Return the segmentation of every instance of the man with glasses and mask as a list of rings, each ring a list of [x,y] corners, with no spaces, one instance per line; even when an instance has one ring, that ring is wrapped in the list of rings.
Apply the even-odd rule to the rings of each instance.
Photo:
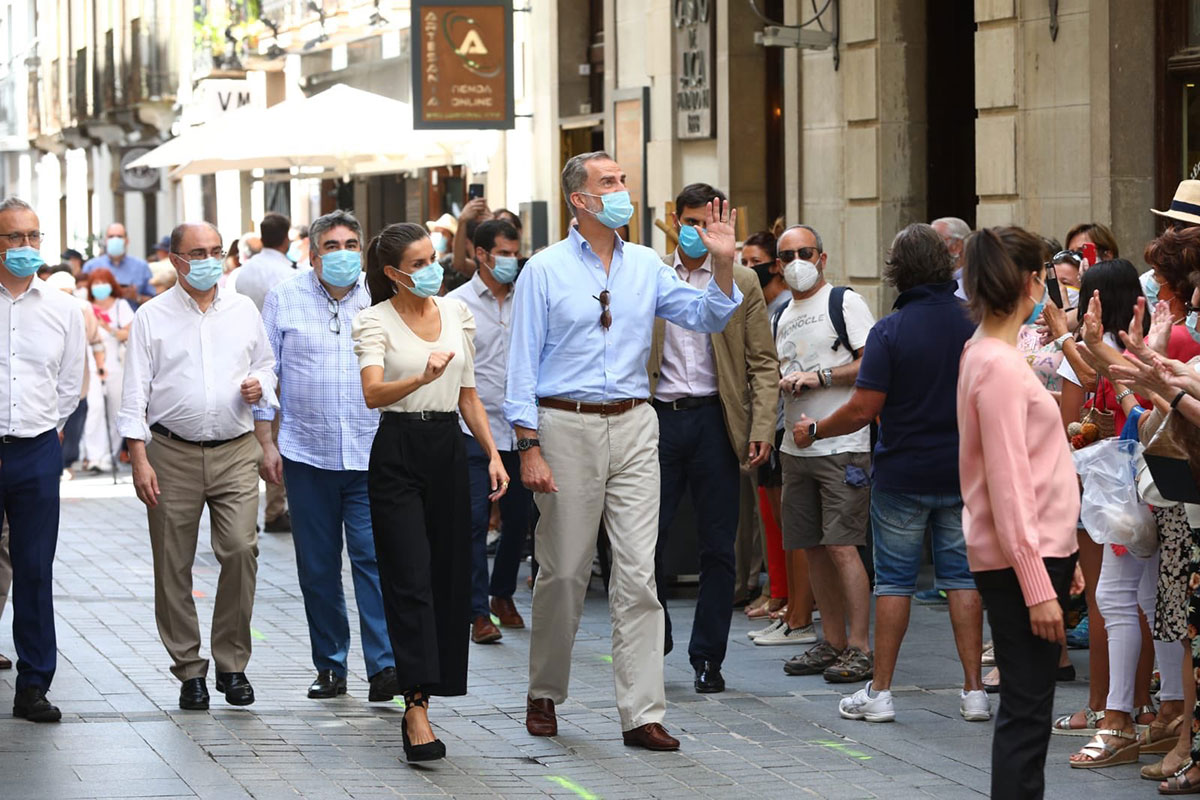
[[[147,507],[155,577],[155,614],[161,639],[173,662],[171,672],[181,681],[180,708],[196,710],[208,709],[209,697],[205,680],[209,663],[199,655],[200,635],[191,578],[202,512],[206,504],[210,513],[212,547],[220,568],[213,613],[211,650],[216,669],[216,688],[232,706],[254,703],[254,692],[244,672],[251,653],[250,622],[256,585],[258,481],[263,450],[254,435],[253,404],[275,404],[274,360],[258,311],[246,297],[217,290],[225,256],[219,231],[209,223],[184,223],[172,230],[169,256],[180,277],[176,285],[138,309],[129,339],[118,429],[129,445],[136,495]]]
[[[601,519],[612,546],[613,560],[609,594],[612,613],[612,652],[617,704],[625,745],[655,750],[676,750],[680,744],[661,725],[666,710],[663,674],[664,619],[653,576],[659,505],[658,420],[651,406],[647,365],[655,316],[698,332],[720,332],[743,300],[733,278],[736,215],[725,202],[706,204],[703,228],[697,232],[713,259],[713,277],[704,290],[685,284],[650,248],[623,241],[615,232],[630,221],[634,211],[621,167],[605,152],[572,156],[562,171],[563,197],[577,222],[566,239],[533,256],[517,282],[504,413],[516,430],[522,483],[535,492],[540,515],[535,537],[540,568],[534,588],[526,728],[534,736],[557,735],[556,705],[567,698],[571,654],[587,588]]]
[[[502,627],[523,628],[525,624],[512,599],[532,513],[532,496],[520,481],[520,465],[512,426],[504,416],[504,396],[509,357],[509,331],[512,319],[512,284],[518,274],[519,233],[509,221],[491,218],[475,226],[472,257],[477,269],[471,279],[447,295],[463,301],[477,321],[475,362],[476,388],[487,412],[491,432],[511,481],[507,494],[500,500],[501,534],[489,582],[487,554],[487,537],[490,515],[488,458],[463,423],[471,482],[472,522],[472,641],[480,645],[500,640],[503,635],[490,618],[493,613]]]
[[[13,638],[17,653],[17,676],[12,715],[38,722],[59,721],[62,713],[45,698],[56,670],[56,644],[53,599],[53,561],[59,525],[59,486],[62,467],[61,431],[81,399],[85,366],[84,322],[76,303],[35,276],[43,262],[39,249],[42,238],[38,216],[28,204],[14,197],[0,202],[0,323],[8,334],[8,346],[0,350],[0,503],[9,526],[8,548],[12,566]]]
[[[363,240],[360,222],[347,211],[336,211],[316,219],[310,227],[311,269],[275,287],[266,295],[262,317],[276,362],[281,406],[278,418],[272,409],[255,410],[256,430],[264,448],[263,477],[274,484],[286,478],[293,508],[293,542],[317,677],[308,690],[309,698],[333,698],[346,692],[350,633],[342,582],[343,533],[352,568],[370,701],[390,700],[396,693],[393,653],[387,631],[368,500],[367,471],[371,446],[380,416],[364,403],[350,325],[356,313],[372,304],[362,273]],[[269,443],[271,419],[278,419],[278,449]]]

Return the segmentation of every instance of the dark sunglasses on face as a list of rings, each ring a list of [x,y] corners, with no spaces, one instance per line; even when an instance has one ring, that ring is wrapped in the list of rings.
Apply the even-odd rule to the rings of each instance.
[[[797,259],[812,262],[819,253],[816,247],[803,247],[805,248],[778,250],[777,257],[782,263],[787,264]]]

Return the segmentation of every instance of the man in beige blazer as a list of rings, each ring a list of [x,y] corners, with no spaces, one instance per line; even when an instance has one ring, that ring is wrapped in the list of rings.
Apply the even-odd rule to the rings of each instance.
[[[756,467],[767,460],[773,442],[778,396],[778,365],[760,283],[754,271],[735,265],[734,279],[745,299],[720,334],[695,333],[661,319],[656,320],[648,368],[653,404],[658,416],[661,499],[656,560],[656,580],[666,619],[666,653],[673,647],[670,619],[664,598],[664,562],[668,531],[685,488],[690,488],[698,524],[700,584],[688,654],[695,671],[695,691],[706,694],[725,690],[720,668],[727,646],[735,580],[735,541],[739,522],[741,466]],[[675,224],[680,236],[673,263],[678,278],[700,289],[713,278],[711,259],[697,230],[704,225],[706,204],[726,196],[708,184],[690,184],[676,198]]]

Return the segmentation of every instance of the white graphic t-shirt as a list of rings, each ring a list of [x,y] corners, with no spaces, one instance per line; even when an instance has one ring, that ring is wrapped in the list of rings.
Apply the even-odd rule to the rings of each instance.
[[[835,348],[837,333],[829,317],[829,300],[833,287],[828,284],[811,297],[800,301],[793,299],[780,317],[776,335],[776,344],[782,376],[796,372],[815,372],[848,364],[856,357],[842,345]],[[846,436],[819,439],[806,449],[797,448],[791,433],[802,414],[819,421],[841,407],[853,394],[854,386],[809,389],[796,396],[785,393],[785,432],[780,451],[796,456],[822,456],[850,452],[870,452],[869,426]],[[848,337],[855,352],[864,346],[869,332],[875,321],[862,296],[848,290],[844,295],[843,310]]]

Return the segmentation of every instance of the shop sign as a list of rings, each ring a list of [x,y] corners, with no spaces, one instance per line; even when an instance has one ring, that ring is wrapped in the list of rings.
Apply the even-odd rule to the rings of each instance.
[[[715,105],[715,80],[712,72],[715,32],[713,21],[716,11],[716,0],[673,0],[676,84],[674,101],[676,110],[676,136],[680,139],[712,138],[715,134],[713,109]]]
[[[514,128],[512,9],[512,0],[476,0],[469,2],[446,0],[412,0],[412,12],[414,129],[510,129]]]

